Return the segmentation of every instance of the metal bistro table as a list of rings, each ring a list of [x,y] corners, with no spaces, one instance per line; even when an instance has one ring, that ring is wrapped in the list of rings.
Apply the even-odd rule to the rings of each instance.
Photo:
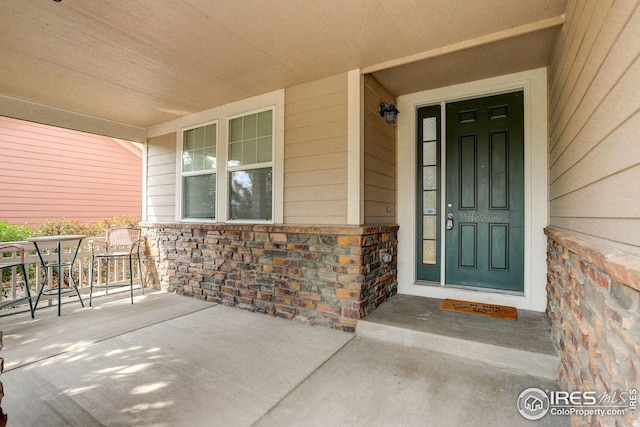
[[[73,276],[73,266],[77,257],[82,240],[88,236],[85,235],[63,235],[59,236],[50,236],[29,238],[28,241],[33,243],[44,270],[44,275],[43,282],[34,306],[34,311],[36,310],[40,299],[42,295],[58,295],[58,317],[61,313],[61,299],[62,293],[66,293],[75,290],[81,303],[82,307],[85,307],[75,280]],[[73,254],[73,258],[69,261],[62,261],[62,242],[67,241],[78,241]],[[57,256],[55,260],[47,262],[43,253],[44,247],[46,243],[55,243],[57,247]],[[58,288],[46,289],[49,268],[55,268],[58,272]],[[64,267],[69,267],[70,288],[62,289],[62,285],[64,281]]]

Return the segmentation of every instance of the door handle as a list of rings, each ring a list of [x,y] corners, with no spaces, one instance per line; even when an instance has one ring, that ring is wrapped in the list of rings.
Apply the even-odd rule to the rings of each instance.
[[[454,217],[452,213],[448,213],[446,219],[446,230],[453,230],[454,226]]]

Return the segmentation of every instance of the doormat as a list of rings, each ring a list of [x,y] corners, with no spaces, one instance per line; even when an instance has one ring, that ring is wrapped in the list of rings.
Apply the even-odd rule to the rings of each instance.
[[[455,300],[449,299],[445,299],[439,308],[442,310],[458,312],[476,315],[503,319],[512,320],[517,320],[517,312],[515,307],[504,306]]]

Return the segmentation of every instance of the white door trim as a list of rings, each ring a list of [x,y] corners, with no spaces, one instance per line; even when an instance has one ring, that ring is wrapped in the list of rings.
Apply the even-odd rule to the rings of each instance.
[[[547,72],[545,67],[533,70],[442,88],[415,93],[398,97],[398,107],[401,112],[398,117],[398,222],[400,226],[398,234],[399,251],[398,264],[398,293],[436,298],[450,298],[512,306],[522,309],[541,311],[546,310],[546,238],[543,231],[548,223],[547,102]],[[474,290],[441,284],[429,285],[416,283],[416,157],[416,114],[419,107],[466,99],[479,98],[511,91],[524,90],[525,208],[525,247],[524,292],[520,294],[503,293],[484,289]]]

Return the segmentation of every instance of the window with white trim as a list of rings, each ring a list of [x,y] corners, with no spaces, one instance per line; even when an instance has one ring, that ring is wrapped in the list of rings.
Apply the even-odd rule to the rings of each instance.
[[[185,117],[158,127],[154,131],[156,135],[165,135],[173,130],[177,133],[175,167],[176,165],[175,212],[176,221],[201,222],[283,223],[284,143],[284,89],[220,106]],[[169,189],[158,188],[159,193]]]
[[[216,122],[183,130],[183,138],[181,158],[182,162],[181,172],[182,180],[182,202],[184,219],[207,219],[212,220],[216,218],[217,138],[217,127]]]
[[[259,221],[272,221],[273,215],[273,108],[255,113],[247,114],[229,119],[228,134],[228,157],[227,161],[228,183],[228,220]]]

